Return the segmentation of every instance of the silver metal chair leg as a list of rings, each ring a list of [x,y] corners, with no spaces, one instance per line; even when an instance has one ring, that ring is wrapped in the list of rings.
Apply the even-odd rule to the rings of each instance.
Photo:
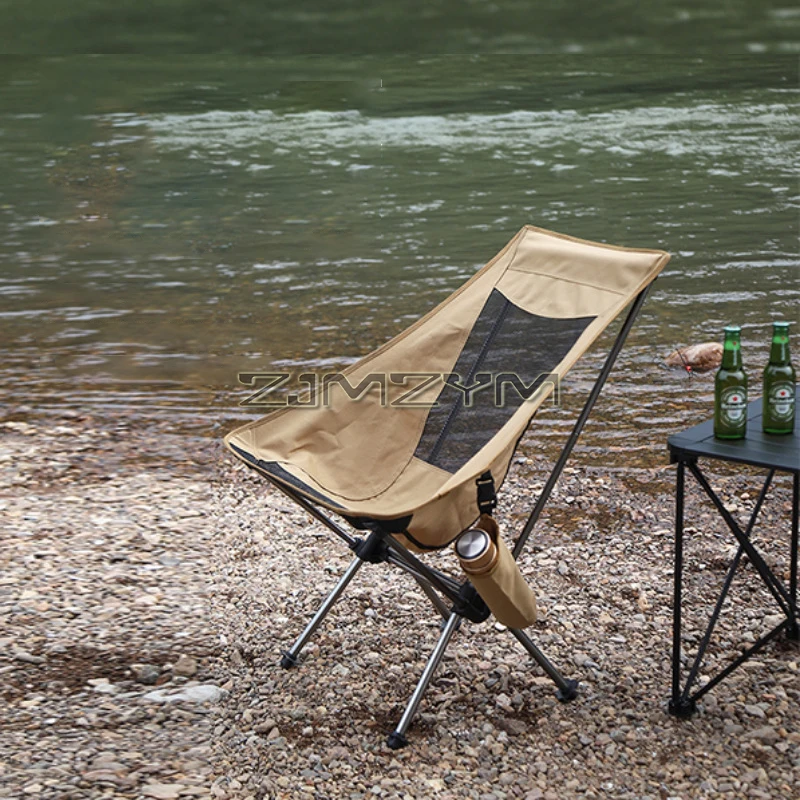
[[[577,697],[578,681],[564,678],[559,671],[538,648],[530,638],[521,629],[508,629],[512,634],[522,645],[535,661],[539,664],[558,687],[557,697],[560,702],[568,702]]]
[[[283,653],[280,665],[286,669],[297,665],[299,653],[314,633],[364,562],[361,558],[355,557],[335,587],[324,601],[307,626],[291,648]]]
[[[431,681],[436,670],[443,657],[450,640],[460,624],[462,619],[458,613],[452,612],[443,629],[439,639],[429,659],[402,717],[395,730],[388,736],[387,745],[392,749],[399,749],[408,743],[405,734],[418,708],[422,698]]]

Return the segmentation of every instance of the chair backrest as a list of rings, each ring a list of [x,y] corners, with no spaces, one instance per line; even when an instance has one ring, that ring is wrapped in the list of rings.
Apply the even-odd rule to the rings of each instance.
[[[420,546],[438,547],[448,542],[477,515],[474,478],[490,469],[497,482],[503,480],[516,444],[535,413],[559,381],[614,318],[656,277],[670,258],[664,251],[621,248],[581,240],[527,226],[493,259],[457,291],[411,327],[343,372],[349,385],[364,389],[356,400],[339,386],[331,385],[318,409],[301,409],[289,407],[235,431],[227,441],[264,462],[273,463],[347,513],[383,519],[412,515],[409,533]],[[408,392],[416,385],[420,389],[409,399]]]

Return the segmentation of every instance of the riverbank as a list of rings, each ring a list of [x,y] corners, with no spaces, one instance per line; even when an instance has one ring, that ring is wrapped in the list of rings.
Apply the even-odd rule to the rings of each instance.
[[[8,418],[0,426],[0,503],[3,543],[0,582],[0,797],[87,798],[528,798],[790,797],[800,793],[800,651],[785,643],[772,646],[705,697],[700,714],[681,722],[666,715],[671,632],[672,472],[668,467],[607,474],[594,463],[577,463],[565,474],[521,564],[536,591],[543,617],[530,632],[551,659],[582,684],[574,703],[559,705],[550,684],[507,633],[493,624],[461,627],[409,733],[410,747],[393,753],[384,745],[439,633],[438,619],[414,584],[381,568],[363,570],[294,670],[284,672],[276,663],[350,559],[338,542],[224,453],[218,441],[70,414],[56,419]],[[690,497],[688,599],[701,613],[686,620],[696,633],[733,552],[730,539],[695,492]],[[768,626],[772,607],[747,568],[720,623],[711,670]],[[547,467],[524,442],[497,518],[510,531],[544,478]],[[765,552],[780,575],[788,569],[788,482],[778,480],[765,508]],[[743,517],[756,498],[749,474],[730,471],[713,476],[728,506]],[[432,558],[450,569],[455,561],[447,551]]]

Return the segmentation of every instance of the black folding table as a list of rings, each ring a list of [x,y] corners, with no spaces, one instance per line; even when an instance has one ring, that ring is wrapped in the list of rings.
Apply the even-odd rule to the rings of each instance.
[[[697,700],[713,688],[728,675],[783,632],[790,639],[800,641],[797,598],[798,580],[798,517],[800,502],[800,436],[796,425],[794,434],[778,436],[762,433],[762,400],[749,403],[747,434],[743,440],[715,440],[711,419],[668,438],[671,464],[677,462],[675,544],[672,679],[672,693],[669,705],[670,714],[680,717],[690,717],[696,709]],[[685,478],[686,468],[690,471],[712,502],[740,545],[729,567],[719,596],[685,682],[681,687],[681,630]],[[748,558],[785,618],[701,687],[695,689],[701,664],[735,574],[744,555]],[[751,535],[776,470],[793,474],[791,517],[791,562],[788,588],[769,567],[751,539]],[[767,475],[744,531],[717,495],[698,465],[698,459],[714,459],[766,468]],[[800,386],[796,396],[800,406]]]

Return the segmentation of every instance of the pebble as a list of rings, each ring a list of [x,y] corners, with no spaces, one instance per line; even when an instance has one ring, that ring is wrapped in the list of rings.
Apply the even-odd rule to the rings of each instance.
[[[196,660],[193,658],[184,654],[181,654],[175,663],[172,669],[173,675],[184,677],[192,677],[198,672],[198,666]]]
[[[743,739],[754,739],[767,744],[773,744],[778,740],[779,736],[775,728],[771,726],[764,726],[757,729],[745,732],[742,736]]]
[[[175,703],[179,702],[202,703],[216,703],[228,694],[216,684],[198,684],[177,689],[161,689],[152,691],[142,696],[143,700],[156,703]]]
[[[757,717],[761,719],[766,719],[766,714],[764,710],[761,706],[753,704],[745,704],[744,709],[747,714]]]
[[[528,726],[524,721],[511,718],[505,718],[498,721],[499,726],[510,735],[515,736],[520,736],[528,732]]]
[[[0,573],[0,676],[3,710],[0,797],[72,800],[111,798],[234,800],[329,797],[535,800],[606,796],[629,800],[723,796],[800,797],[800,660],[792,647],[770,645],[702,698],[697,715],[680,721],[666,714],[671,643],[673,478],[659,449],[645,483],[636,476],[636,461],[652,457],[633,450],[628,465],[610,470],[581,456],[564,475],[521,560],[521,570],[536,592],[544,613],[528,634],[559,669],[582,682],[576,700],[560,704],[551,681],[502,626],[463,624],[454,637],[408,732],[409,747],[393,752],[385,744],[440,633],[439,618],[414,582],[382,565],[363,568],[290,671],[278,667],[281,652],[290,646],[352,558],[345,547],[224,453],[216,440],[187,440],[168,431],[96,426],[81,415],[56,434],[59,423],[0,428],[0,516],[8,548]],[[712,602],[705,590],[720,581],[731,538],[698,495],[688,492],[686,565],[694,611]],[[702,668],[709,676],[736,653],[747,633],[756,636],[782,619],[764,591],[741,595],[738,575]],[[523,443],[519,472],[507,479],[497,517],[508,537],[546,474],[543,454]],[[743,504],[752,485],[724,469],[712,478],[724,497]],[[777,475],[761,514],[790,501],[792,485]],[[788,570],[784,536],[762,542],[770,562]],[[703,629],[688,615],[685,652],[696,650]],[[451,552],[423,556],[445,570],[455,569]],[[786,518],[774,516],[776,532]]]
[[[175,783],[168,784],[148,784],[142,787],[141,792],[145,797],[157,800],[177,800],[186,788],[185,784]]]
[[[42,665],[46,664],[46,658],[42,656],[37,656],[23,650],[21,650],[14,653],[14,659],[20,662],[33,665]]]
[[[161,670],[158,666],[150,664],[132,664],[130,668],[134,678],[137,682],[146,685],[155,685],[161,675]]]

